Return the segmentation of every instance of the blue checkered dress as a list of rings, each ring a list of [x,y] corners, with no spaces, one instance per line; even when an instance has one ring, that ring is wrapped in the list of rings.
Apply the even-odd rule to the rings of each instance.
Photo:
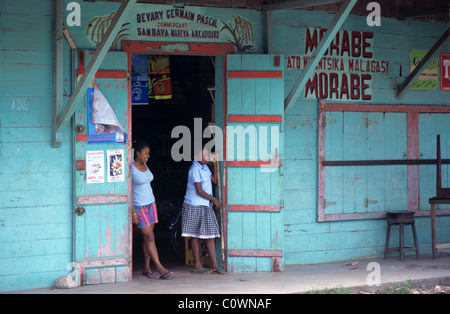
[[[212,202],[210,202],[209,206],[197,205],[192,205],[184,203],[182,210],[182,237],[191,237],[203,239],[220,238],[220,230],[217,221]]]

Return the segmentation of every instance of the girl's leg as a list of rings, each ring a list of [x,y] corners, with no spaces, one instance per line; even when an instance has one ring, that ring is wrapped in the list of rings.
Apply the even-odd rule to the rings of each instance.
[[[159,258],[158,253],[156,248],[155,239],[153,231],[154,226],[153,224],[148,226],[141,228],[141,231],[143,236],[145,248],[156,267],[158,272],[162,275],[168,272],[168,270],[161,265]]]
[[[217,263],[216,253],[215,248],[215,240],[213,237],[212,239],[208,239],[206,240],[206,244],[210,258],[212,266],[212,269],[218,269],[219,267]]]
[[[203,267],[200,260],[200,248],[199,239],[197,238],[191,238],[191,246],[193,254],[194,260],[194,271],[199,271],[203,269]]]
[[[150,263],[151,259],[151,258],[146,247],[146,241],[143,241],[142,250],[143,248],[144,262],[144,267],[143,271],[147,273],[151,273]]]

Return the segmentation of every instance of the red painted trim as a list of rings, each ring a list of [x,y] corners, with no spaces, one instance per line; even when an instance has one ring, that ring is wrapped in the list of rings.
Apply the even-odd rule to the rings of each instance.
[[[98,268],[111,266],[115,266],[128,265],[129,261],[127,258],[117,258],[115,259],[105,259],[101,260],[83,261],[77,262],[77,265],[81,268]]]
[[[126,194],[97,194],[93,195],[82,195],[78,197],[77,198],[77,205],[90,205],[107,204],[122,203],[126,203],[128,199],[128,195]]]
[[[229,252],[229,256],[232,257],[282,257],[283,255],[283,251],[279,249],[230,249]]]
[[[228,166],[231,167],[263,167],[274,168],[278,168],[282,166],[282,161],[280,160],[270,161],[261,161],[257,160],[259,161],[228,161]]]
[[[133,143],[132,136],[132,96],[131,98],[132,82],[129,78],[127,86],[128,90],[127,97],[128,107],[127,105],[128,117],[128,124],[127,128],[129,139],[127,144],[128,150],[127,160],[128,166],[128,175],[127,179],[128,187],[128,195],[132,195],[132,141]],[[133,203],[130,201],[128,205],[128,210],[129,228],[128,233],[130,244],[129,243],[130,252],[129,256],[130,262],[130,270],[134,269],[133,268],[133,259],[132,255],[133,249],[133,237],[132,216],[134,212]],[[128,73],[132,74],[132,53],[127,51],[127,57]],[[132,276],[132,270],[130,276],[132,280],[133,275]]]
[[[98,78],[119,78],[126,79],[127,77],[127,71],[113,70],[100,70],[96,72],[95,77]]]
[[[325,168],[322,163],[325,159],[325,105],[325,99],[319,99],[318,111],[318,221],[321,222],[326,221],[325,216],[325,210],[324,206],[325,196]]]
[[[274,56],[274,67],[280,67],[280,63],[281,57],[279,56]]]
[[[324,221],[334,221],[353,220],[374,219],[385,219],[386,217],[386,213],[384,212],[381,212],[377,213],[370,213],[340,214],[328,214],[324,215],[325,219]]]
[[[225,55],[234,53],[234,44],[216,43],[194,43],[172,42],[161,42],[139,41],[122,41],[122,51],[125,51],[135,53],[151,54],[182,55]]]
[[[89,135],[87,134],[77,134],[76,137],[76,141],[79,142],[87,142],[88,140]]]
[[[281,206],[279,205],[231,205],[230,203],[229,207],[229,211],[253,212],[281,212]]]
[[[86,168],[86,161],[84,160],[76,160],[76,170],[85,170]]]
[[[450,106],[439,106],[431,105],[433,106],[421,105],[416,106],[414,105],[406,106],[408,105],[356,105],[334,104],[325,104],[325,111],[334,111],[357,112],[404,112],[411,113],[415,112],[420,113],[450,113]]]
[[[243,70],[239,71],[228,71],[228,78],[232,79],[235,78],[282,78],[282,71],[246,71]]]
[[[95,75],[95,78],[127,78],[127,71],[121,70],[98,70]],[[78,54],[78,60],[79,60],[78,64],[77,77],[84,74],[85,70],[85,62],[84,51],[79,49]]]
[[[79,68],[77,72],[77,77],[85,72],[85,60],[84,51],[82,50],[78,50],[78,68]]]
[[[258,122],[277,123],[281,123],[282,121],[282,115],[229,115],[228,118],[228,122]]]
[[[419,113],[417,112],[407,113],[407,159],[419,159]],[[410,210],[419,211],[419,197],[420,193],[419,188],[419,165],[407,165],[407,190],[408,194],[407,207]]]
[[[95,75],[95,78],[117,78],[126,79],[127,77],[127,71],[117,70],[98,70]],[[84,74],[84,70],[78,70],[77,72],[77,76]]]
[[[78,285],[85,285],[86,278],[85,277],[86,268],[101,268],[115,266],[125,266],[130,265],[131,261],[131,258],[130,260],[126,258],[119,258],[117,259],[108,259],[88,261],[83,261],[77,262],[77,267],[79,270],[79,280]],[[129,268],[130,272],[130,276],[129,280],[131,280],[132,273],[132,269],[131,267]]]

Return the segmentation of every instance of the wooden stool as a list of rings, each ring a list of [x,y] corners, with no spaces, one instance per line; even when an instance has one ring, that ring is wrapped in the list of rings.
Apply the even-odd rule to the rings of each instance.
[[[388,258],[388,251],[395,251],[400,253],[400,259],[403,260],[404,258],[404,252],[409,251],[416,251],[416,258],[419,259],[419,251],[416,232],[415,225],[414,217],[414,212],[408,211],[399,211],[397,212],[387,212],[387,229],[385,249],[384,258]],[[390,230],[392,225],[399,225],[399,247],[389,248]],[[411,225],[413,234],[414,242],[414,247],[404,247],[404,225]]]

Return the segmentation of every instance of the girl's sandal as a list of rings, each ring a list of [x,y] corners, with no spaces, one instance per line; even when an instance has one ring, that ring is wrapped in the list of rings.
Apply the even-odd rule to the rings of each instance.
[[[162,279],[167,279],[173,275],[173,271],[172,273],[169,269],[166,273],[162,274],[159,278]]]
[[[210,273],[214,273],[218,274],[223,275],[225,274],[224,270],[220,269],[221,268],[218,268],[210,270]]]
[[[194,269],[192,271],[191,269],[191,274],[207,274],[209,271],[205,269],[197,269],[199,270]]]
[[[146,272],[145,271],[141,272],[144,273],[142,274],[149,278],[154,278],[154,272]]]

